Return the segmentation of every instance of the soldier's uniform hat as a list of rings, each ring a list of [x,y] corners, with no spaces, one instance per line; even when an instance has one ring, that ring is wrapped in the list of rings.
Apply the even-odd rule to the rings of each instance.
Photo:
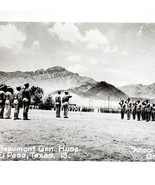
[[[5,89],[6,89],[7,86],[3,83],[1,84],[0,85],[0,90]]]
[[[15,88],[18,90],[21,90],[21,86],[19,86]]]
[[[9,90],[13,88],[11,86],[7,86],[7,90]]]
[[[24,86],[30,85],[29,84],[29,83],[25,83]]]

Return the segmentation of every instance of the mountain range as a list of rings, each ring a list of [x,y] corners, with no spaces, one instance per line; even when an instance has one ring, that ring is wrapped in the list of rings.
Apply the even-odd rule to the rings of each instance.
[[[131,97],[144,98],[155,99],[155,83],[153,83],[149,85],[135,84],[133,84],[120,87],[119,89],[123,91],[124,93],[129,94],[127,95]]]
[[[89,77],[84,76],[80,76],[79,74],[71,72],[62,67],[58,66],[57,66],[46,69],[46,70],[42,69],[35,71],[29,71],[23,72],[19,71],[13,72],[6,72],[0,71],[0,83],[6,83],[6,84],[11,86],[14,88],[17,86],[23,86],[23,84],[28,82],[32,87],[32,85],[42,87],[45,93],[45,94],[57,92],[55,91],[59,90],[69,90],[69,92],[73,93],[77,96],[84,98],[100,99],[104,100],[109,98],[112,100],[119,100],[123,98],[123,99],[128,97],[127,96],[123,91],[108,83],[104,81],[98,82]]]

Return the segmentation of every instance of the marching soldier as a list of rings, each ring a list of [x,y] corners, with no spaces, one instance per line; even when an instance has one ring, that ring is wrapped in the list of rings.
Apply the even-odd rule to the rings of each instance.
[[[153,121],[155,121],[155,103],[153,103],[151,109],[152,122]]]
[[[73,96],[69,95],[69,94],[66,90],[64,97],[63,95],[62,100],[64,111],[64,118],[68,118],[68,113],[69,103],[69,99]]]
[[[11,111],[13,98],[13,89],[9,86],[8,85],[5,95],[5,112],[4,110],[5,114],[5,119],[11,119],[11,117],[10,117],[11,115]]]
[[[0,119],[3,119],[4,118],[4,114],[5,100],[5,94],[7,86],[5,84],[1,84],[0,87]]]
[[[21,87],[16,87],[16,92],[14,94],[14,103],[13,101],[14,107],[14,120],[19,120],[20,118],[19,117],[19,113],[20,109],[22,106],[22,100]]]
[[[121,108],[121,119],[124,119],[124,117],[126,106],[124,102],[124,100],[121,100],[119,103],[119,104]]]
[[[131,114],[132,108],[131,110],[132,104],[130,100],[130,98],[129,98],[125,101],[127,108],[127,120],[130,120]]]
[[[141,115],[141,104],[139,100],[136,102],[137,109],[136,107],[137,117],[137,121],[140,121]]]
[[[150,121],[151,111],[151,105],[149,101],[150,100],[146,100],[146,105],[145,109],[146,113],[146,121],[149,122]]]
[[[25,87],[22,93],[23,108],[23,120],[29,120],[28,117],[28,112],[31,100],[31,90],[29,88],[29,83],[27,83],[23,85],[25,86]]]
[[[61,91],[58,91],[58,93],[56,97],[55,97],[56,111],[56,117],[59,118],[60,118],[61,106]]]
[[[132,104],[132,110],[133,120],[137,119],[136,118],[136,109],[137,107],[136,102]]]

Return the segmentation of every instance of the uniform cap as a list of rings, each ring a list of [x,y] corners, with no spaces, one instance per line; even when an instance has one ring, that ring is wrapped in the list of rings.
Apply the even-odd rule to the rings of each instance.
[[[11,86],[7,86],[7,90],[9,89],[13,89],[12,88]]]
[[[20,90],[21,88],[21,86],[16,87],[17,90]]]
[[[29,83],[25,83],[24,86],[30,85],[29,84]]]

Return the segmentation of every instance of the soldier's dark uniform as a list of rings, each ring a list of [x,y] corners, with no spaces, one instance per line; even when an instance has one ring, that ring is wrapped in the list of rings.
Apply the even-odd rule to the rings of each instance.
[[[27,83],[28,84],[23,84],[25,85],[25,89],[23,90],[22,95],[23,109],[23,120],[28,120],[28,112],[31,100],[31,90],[29,88],[29,84]]]
[[[14,102],[13,100],[14,108],[14,120],[18,120],[19,118],[19,113],[20,109],[22,106],[22,98],[21,87],[16,87],[16,91],[17,90],[14,94]]]
[[[137,106],[136,103],[133,103],[132,106],[132,114],[134,121],[136,118],[136,110]]]
[[[137,121],[140,121],[141,117],[141,105],[140,101],[137,101],[136,106],[137,104],[137,109],[136,107],[137,111],[136,109],[137,115]]]
[[[147,102],[146,100],[146,105],[145,109],[146,113],[146,120],[147,122],[150,121],[151,111],[151,105],[148,100]]]
[[[0,119],[4,118],[4,114],[5,100],[5,94],[7,86],[4,85],[0,85]]]
[[[126,103],[127,111],[127,120],[130,120],[132,109],[132,104],[130,100],[130,98],[129,98],[124,102]]]
[[[124,101],[123,99],[120,103],[119,101],[119,104],[121,108],[121,119],[124,119],[125,109],[126,111],[126,106],[124,102]]]
[[[56,111],[56,117],[59,118],[60,118],[61,106],[61,93],[62,92],[58,91],[58,95],[55,97]]]
[[[68,112],[69,104],[69,100],[72,96],[67,93],[69,92],[65,92],[65,94],[62,98],[63,107],[64,111],[64,118],[68,118]]]
[[[142,116],[142,120],[145,120],[146,118],[146,113],[145,109],[146,105],[146,101],[145,101],[141,104]]]
[[[151,111],[152,121],[155,121],[155,104],[153,104],[151,108]]]

